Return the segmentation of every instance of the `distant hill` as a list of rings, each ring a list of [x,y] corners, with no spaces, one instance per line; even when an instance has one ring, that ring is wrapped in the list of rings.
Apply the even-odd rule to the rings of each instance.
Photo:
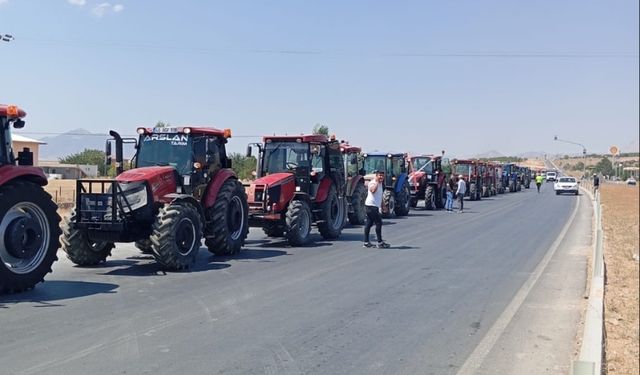
[[[529,151],[527,152],[521,153],[517,155],[519,157],[529,159],[536,159],[545,158],[543,157],[547,154],[546,153],[537,151]]]
[[[57,136],[41,138],[42,141],[47,143],[40,146],[40,160],[57,160],[60,158],[83,151],[85,149],[93,149],[104,150],[105,146],[105,142],[109,137],[105,134],[96,134],[80,128],[69,131]]]
[[[486,159],[502,157],[503,157],[507,156],[495,150],[491,150],[485,152],[474,155],[472,158]]]

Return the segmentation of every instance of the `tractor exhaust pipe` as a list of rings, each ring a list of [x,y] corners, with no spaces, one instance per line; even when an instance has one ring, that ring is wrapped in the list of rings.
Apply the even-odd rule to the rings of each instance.
[[[118,175],[122,173],[124,169],[123,168],[124,165],[123,160],[123,141],[121,136],[115,130],[110,130],[109,134],[112,136],[115,141],[116,168],[116,174]]]

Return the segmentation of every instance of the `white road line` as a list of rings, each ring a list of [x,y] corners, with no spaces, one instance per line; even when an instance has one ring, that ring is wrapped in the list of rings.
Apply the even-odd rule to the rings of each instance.
[[[535,285],[559,247],[570,227],[573,223],[579,207],[579,200],[577,200],[574,209],[569,219],[558,236],[536,268],[516,294],[513,299],[499,317],[470,355],[457,373],[459,375],[470,375],[476,373],[480,368],[485,359],[499,338],[504,332],[526,298]]]

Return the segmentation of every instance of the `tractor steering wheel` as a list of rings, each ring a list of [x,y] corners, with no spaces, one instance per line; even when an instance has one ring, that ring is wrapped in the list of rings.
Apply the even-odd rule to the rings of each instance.
[[[298,167],[297,163],[291,162],[287,161],[289,162],[286,162],[286,165],[287,169],[294,169]]]

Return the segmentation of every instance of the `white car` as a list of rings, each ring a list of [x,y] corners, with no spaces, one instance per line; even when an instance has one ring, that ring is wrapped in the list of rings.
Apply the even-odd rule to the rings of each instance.
[[[546,174],[546,181],[549,182],[555,182],[557,179],[557,173],[554,171],[548,171]]]
[[[629,185],[636,185],[637,182],[635,178],[634,177],[630,177],[626,180],[626,184]]]
[[[578,187],[578,183],[574,177],[560,177],[554,184],[554,189],[557,195],[564,193],[568,193],[578,195],[579,188]]]

